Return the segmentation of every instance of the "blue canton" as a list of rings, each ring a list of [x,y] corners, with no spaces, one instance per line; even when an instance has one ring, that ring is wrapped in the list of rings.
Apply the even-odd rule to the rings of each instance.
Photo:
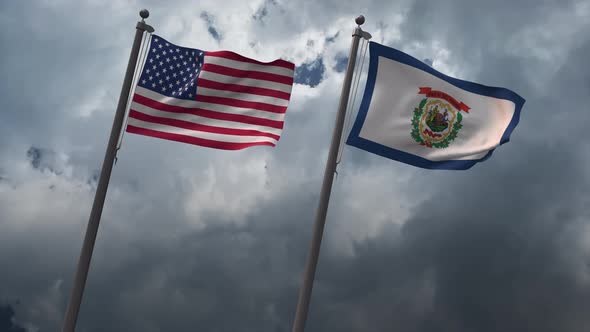
[[[180,99],[195,100],[197,87],[197,80],[203,64],[205,51],[182,47],[170,43],[158,36],[154,35],[151,41],[150,49],[142,73],[138,82],[138,86],[148,89],[166,96]]]

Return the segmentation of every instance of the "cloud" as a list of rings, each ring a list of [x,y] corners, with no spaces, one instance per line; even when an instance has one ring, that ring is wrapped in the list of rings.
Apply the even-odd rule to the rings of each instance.
[[[215,20],[213,16],[209,13],[205,11],[203,11],[200,16],[205,22],[207,24],[207,28],[209,33],[215,40],[220,41],[222,38],[220,34],[216,28],[215,27]]]
[[[9,332],[27,332],[24,328],[14,323],[14,315],[15,313],[13,307],[9,306],[0,306],[0,331]]]
[[[418,169],[345,146],[333,190],[308,321],[307,331],[544,331],[583,331],[588,324],[590,289],[590,237],[587,214],[590,146],[584,138],[590,116],[584,110],[584,97],[590,88],[590,72],[586,67],[590,46],[590,7],[584,1],[492,2],[454,0],[443,3],[424,0],[344,2],[338,1],[206,1],[195,6],[186,2],[147,2],[155,32],[180,45],[207,50],[228,49],[265,62],[280,58],[295,62],[297,75],[281,140],[276,148],[256,148],[230,153],[126,134],[111,179],[78,325],[80,331],[191,331],[195,329],[223,331],[288,331],[292,322],[349,50],[354,17],[364,13],[372,40],[407,52],[420,59],[430,59],[436,69],[460,78],[513,89],[528,100],[510,143],[499,148],[489,160],[465,172],[437,172]],[[39,331],[57,331],[65,309],[124,72],[140,4],[136,2],[100,2],[44,1],[35,3],[15,2],[0,4],[0,31],[4,46],[0,64],[0,242],[0,299],[6,303],[19,299],[16,325]],[[2,306],[4,323],[15,315]]]

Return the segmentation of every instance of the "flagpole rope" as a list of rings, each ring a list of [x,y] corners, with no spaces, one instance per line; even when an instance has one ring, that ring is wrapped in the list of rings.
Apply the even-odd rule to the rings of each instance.
[[[364,62],[366,57],[366,53],[368,49],[368,41],[363,38],[361,41],[362,42],[361,47],[360,54],[362,54],[361,61],[361,66],[357,66],[355,69],[353,83],[352,92],[349,98],[348,108],[346,114],[347,121],[345,129],[342,134],[341,141],[339,149],[338,156],[336,163],[338,165],[341,161],[343,153],[344,145],[342,141],[342,137],[344,137],[349,130],[352,122],[352,111],[354,108],[356,100],[356,96],[358,91],[358,86],[360,82],[360,78],[364,66]]]
[[[364,52],[361,58],[361,64],[356,81],[353,92],[352,97],[352,103],[350,104],[351,112],[352,114],[356,100],[360,78],[365,63],[366,53],[368,50],[368,41],[363,39],[364,45],[363,43],[364,51],[361,48],[361,52]],[[350,116],[347,120],[347,124],[346,131],[344,132],[348,132],[351,126],[352,122],[352,116]]]
[[[146,61],[147,57],[147,53],[149,49],[149,44],[151,40],[152,33],[147,32],[143,37],[140,51],[139,66],[138,65],[139,70],[136,70],[132,83],[132,89],[128,97],[126,109],[125,120],[124,120],[122,133],[116,148],[116,154],[120,149],[123,142],[123,138],[125,134],[125,129],[128,122],[128,116],[131,100],[132,102],[132,97],[135,91],[136,86]],[[115,166],[117,162],[117,156],[115,156]]]

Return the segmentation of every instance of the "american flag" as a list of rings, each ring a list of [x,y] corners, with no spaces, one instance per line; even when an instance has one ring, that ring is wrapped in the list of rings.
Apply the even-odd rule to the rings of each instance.
[[[275,146],[280,138],[293,83],[294,64],[283,60],[277,60],[265,63],[250,59],[229,51],[206,52],[201,50],[177,46],[153,34],[145,64],[134,93],[130,109],[126,131],[132,133],[219,149],[236,150],[258,145]]]

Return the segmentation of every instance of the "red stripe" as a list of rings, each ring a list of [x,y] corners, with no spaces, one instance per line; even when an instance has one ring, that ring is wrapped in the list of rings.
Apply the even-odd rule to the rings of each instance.
[[[184,135],[174,134],[163,132],[127,125],[126,131],[131,133],[180,142],[196,145],[212,148],[227,150],[238,150],[258,145],[275,146],[275,144],[268,142],[235,143],[229,142],[224,142],[193,137]]]
[[[278,141],[280,136],[270,133],[263,132],[255,130],[218,127],[200,124],[177,119],[173,119],[162,117],[158,117],[139,112],[140,111],[131,110],[128,117],[148,122],[172,126],[185,129],[204,132],[240,136],[260,136],[273,138]]]
[[[223,90],[248,94],[253,94],[272,97],[288,100],[290,99],[290,93],[264,88],[255,87],[236,84],[232,84],[222,83],[201,78],[198,81],[198,87],[202,87],[220,90]]]
[[[241,70],[232,68],[210,63],[205,63],[202,67],[202,71],[206,71],[224,75],[243,78],[247,78],[263,80],[289,85],[293,85],[293,77],[263,72],[257,71],[253,71]]]
[[[205,55],[208,56],[214,56],[243,62],[247,62],[262,65],[266,65],[283,67],[289,69],[294,70],[294,64],[290,62],[280,59],[270,62],[262,62],[242,56],[233,52],[229,51],[218,51],[214,52],[206,52]]]
[[[258,102],[244,101],[230,98],[211,96],[199,95],[197,92],[196,100],[202,102],[210,103],[249,109],[254,109],[276,113],[285,113],[287,108],[286,106],[280,106],[264,103]]]
[[[191,108],[173,105],[165,104],[137,94],[134,94],[133,101],[160,111],[191,114],[208,118],[256,125],[264,126],[279,129],[283,129],[284,121],[279,121],[254,117],[245,115],[224,113],[200,108]]]

